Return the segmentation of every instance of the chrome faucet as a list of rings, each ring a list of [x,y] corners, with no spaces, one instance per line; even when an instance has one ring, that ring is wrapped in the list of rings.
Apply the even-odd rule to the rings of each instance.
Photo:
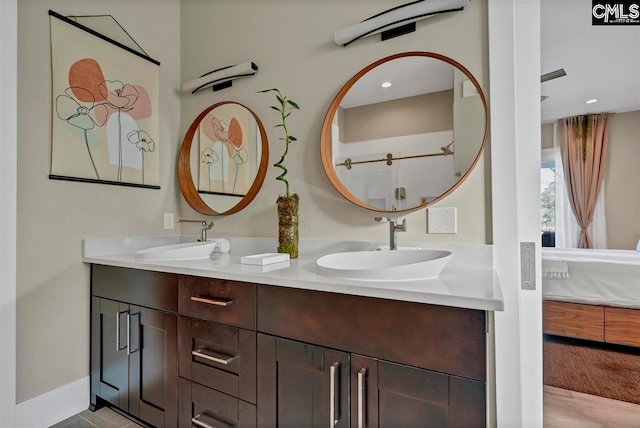
[[[207,230],[209,230],[214,226],[214,222],[210,221],[198,220],[189,220],[179,219],[178,222],[181,223],[200,223],[201,227],[201,237],[200,241],[202,242],[206,242],[207,240]]]
[[[406,219],[403,219],[402,223],[398,223],[397,219],[393,219],[386,217],[375,217],[374,220],[381,223],[388,222],[390,226],[390,245],[389,243],[390,250],[397,250],[397,231],[405,232],[407,229],[406,223]]]

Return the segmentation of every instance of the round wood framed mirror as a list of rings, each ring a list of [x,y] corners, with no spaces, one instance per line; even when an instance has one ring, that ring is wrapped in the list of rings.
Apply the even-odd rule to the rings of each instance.
[[[178,162],[178,178],[181,192],[187,202],[195,211],[208,216],[233,214],[245,208],[256,196],[265,179],[269,157],[267,136],[262,123],[252,110],[241,104],[229,100],[208,107],[192,123],[185,136],[180,150]]]
[[[431,52],[406,52],[384,58],[369,65],[352,77],[337,94],[326,114],[321,132],[321,157],[325,173],[334,187],[349,201],[368,210],[383,212],[407,212],[433,204],[455,190],[468,176],[478,161],[485,146],[488,133],[488,118],[485,96],[476,78],[464,67],[453,59]]]

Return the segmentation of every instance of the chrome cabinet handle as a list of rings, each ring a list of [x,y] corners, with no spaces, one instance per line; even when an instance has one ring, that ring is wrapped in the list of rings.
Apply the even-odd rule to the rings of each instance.
[[[198,348],[196,351],[192,351],[192,355],[198,357],[212,361],[220,364],[229,365],[232,361],[236,359],[236,356],[231,356],[202,348]]]
[[[215,426],[211,425],[200,420],[198,419],[206,412],[202,412],[191,419],[192,424],[202,428],[216,428]]]
[[[234,300],[230,299],[222,299],[205,297],[197,296],[192,296],[191,301],[219,306],[225,307],[229,306],[235,302]]]
[[[118,352],[125,349],[127,347],[121,347],[120,342],[121,344],[120,335],[120,316],[125,313],[128,314],[130,310],[124,310],[122,311],[118,311],[116,314],[116,351]]]
[[[364,404],[365,396],[365,381],[366,369],[362,368],[357,374],[358,390],[358,428],[365,428]]]
[[[127,346],[126,344],[127,350],[127,355],[131,355],[131,354],[136,352],[139,351],[140,347],[140,336],[138,333],[138,346],[135,350],[131,350],[131,318],[135,316],[141,317],[139,311],[138,313],[130,314],[132,313],[127,313]]]
[[[336,376],[340,365],[337,361],[331,365],[330,370],[330,428],[333,428],[338,422],[337,412],[336,399],[339,397],[336,391]]]

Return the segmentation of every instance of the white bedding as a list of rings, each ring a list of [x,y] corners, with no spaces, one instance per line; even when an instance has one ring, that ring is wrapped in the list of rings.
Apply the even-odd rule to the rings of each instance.
[[[640,308],[640,252],[628,250],[554,249],[542,248],[542,258],[560,258],[568,263],[569,278],[542,278],[542,291],[544,299],[579,303],[600,304],[622,307]]]

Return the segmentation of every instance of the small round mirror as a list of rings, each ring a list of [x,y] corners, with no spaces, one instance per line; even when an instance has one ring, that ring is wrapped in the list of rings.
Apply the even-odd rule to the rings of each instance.
[[[178,160],[178,175],[181,192],[190,206],[199,213],[206,215],[225,215],[237,212],[245,207],[253,200],[260,188],[266,175],[268,160],[268,143],[264,127],[254,112],[239,103],[231,102],[222,102],[205,109],[191,125],[183,141]]]
[[[469,71],[457,62],[441,55],[427,52],[407,52],[384,58],[368,66],[351,78],[336,96],[325,117],[321,138],[321,155],[324,169],[333,186],[348,200],[370,210],[384,212],[414,210],[431,204],[446,196],[464,181],[479,159],[487,137],[487,118],[485,97],[477,81]]]

